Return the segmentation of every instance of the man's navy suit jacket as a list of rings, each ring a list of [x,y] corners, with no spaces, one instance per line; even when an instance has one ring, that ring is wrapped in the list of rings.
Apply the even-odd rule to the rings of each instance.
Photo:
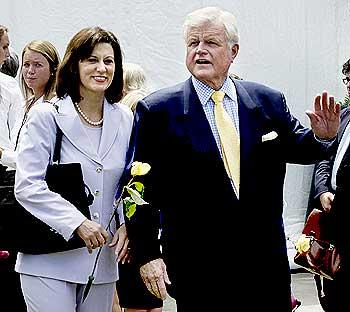
[[[289,297],[290,277],[282,215],[284,182],[287,163],[309,164],[325,157],[326,147],[316,140],[312,131],[302,126],[298,120],[289,113],[283,93],[253,82],[234,80],[237,93],[239,112],[241,161],[240,168],[240,196],[239,201],[233,190],[204,111],[190,79],[173,87],[160,90],[148,96],[138,104],[133,135],[136,161],[149,162],[152,171],[145,177],[145,200],[151,204],[138,207],[136,214],[131,218],[130,235],[136,253],[135,258],[142,264],[160,256],[157,234],[158,223],[160,219],[162,252],[172,283],[171,294],[183,300],[189,299],[195,287],[200,293],[216,307],[219,301],[224,307],[232,304],[232,292],[220,282],[223,278],[232,285],[236,283],[240,290],[236,292],[237,298],[250,294],[255,295],[250,312],[261,307],[260,299],[273,297],[276,311],[289,311]],[[262,136],[273,131],[279,135],[274,139],[262,143]],[[264,275],[268,276],[270,286],[266,287],[259,282]]]

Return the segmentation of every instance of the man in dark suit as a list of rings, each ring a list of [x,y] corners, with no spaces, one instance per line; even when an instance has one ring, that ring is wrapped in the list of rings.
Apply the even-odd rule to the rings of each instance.
[[[134,139],[136,144],[134,160],[150,163],[151,171],[145,178],[145,200],[151,204],[139,207],[130,221],[131,225],[129,234],[135,258],[140,264],[141,275],[149,290],[157,296],[165,299],[167,292],[177,300],[177,311],[256,311],[267,309],[280,312],[291,311],[290,296],[290,276],[282,217],[283,187],[287,163],[311,164],[325,155],[338,129],[340,108],[326,92],[315,98],[315,112],[308,112],[313,131],[303,127],[287,108],[284,96],[280,92],[256,83],[228,78],[228,71],[239,50],[239,38],[234,16],[230,13],[217,8],[208,7],[193,12],[185,19],[184,34],[187,47],[186,65],[193,77],[173,87],[157,91],[139,102],[135,119]],[[216,105],[211,97],[215,90],[224,92],[223,105],[239,138],[239,155],[231,164],[233,171],[238,167],[238,183],[227,163],[229,158],[216,118]],[[157,234],[161,227],[161,252]]]
[[[329,213],[329,218],[331,218],[333,227],[329,229],[330,234],[335,241],[335,244],[341,253],[342,259],[342,268],[335,280],[327,280],[323,279],[323,283],[319,283],[319,277],[315,277],[318,288],[320,302],[326,312],[333,312],[348,311],[350,308],[349,300],[350,286],[350,234],[348,230],[350,217],[349,203],[350,181],[350,151],[349,147],[350,139],[350,110],[349,106],[350,88],[350,58],[343,66],[342,72],[344,75],[343,81],[347,88],[348,93],[343,104],[344,107],[341,113],[341,122],[337,138],[338,146],[337,150],[328,158],[316,164],[315,168],[313,189],[311,193],[314,200],[312,204],[320,207]]]

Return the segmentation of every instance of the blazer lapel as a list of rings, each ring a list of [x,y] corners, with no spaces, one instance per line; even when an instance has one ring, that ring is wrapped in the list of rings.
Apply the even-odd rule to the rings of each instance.
[[[75,109],[70,97],[67,97],[59,101],[58,115],[56,115],[56,121],[58,125],[64,134],[71,143],[79,150],[87,156],[98,163],[101,163],[100,157],[93,150],[93,148],[84,128],[79,116]]]
[[[118,134],[121,124],[121,115],[117,105],[123,105],[121,104],[109,104],[105,98],[104,105],[104,110],[103,115],[104,117],[102,134],[101,141],[98,153],[101,159],[102,159],[106,156],[113,144]]]

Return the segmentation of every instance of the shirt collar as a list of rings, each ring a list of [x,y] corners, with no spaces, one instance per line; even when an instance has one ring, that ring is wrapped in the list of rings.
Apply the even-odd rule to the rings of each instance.
[[[210,87],[193,76],[192,77],[192,82],[196,91],[200,101],[203,106],[207,104],[210,99],[212,94],[215,90]],[[227,77],[224,82],[222,88],[221,86],[220,91],[224,92],[232,101],[236,102],[237,100],[236,89],[234,84],[231,79]]]

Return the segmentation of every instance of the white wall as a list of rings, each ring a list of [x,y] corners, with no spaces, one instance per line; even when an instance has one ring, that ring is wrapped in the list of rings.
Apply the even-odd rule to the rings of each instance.
[[[309,124],[304,111],[312,107],[314,95],[326,88],[340,100],[345,95],[345,88],[341,83],[341,66],[350,56],[349,16],[350,4],[348,0],[292,0],[227,0],[215,1],[183,0],[177,1],[155,0],[131,0],[127,1],[107,0],[101,1],[89,0],[1,0],[1,23],[9,27],[11,44],[19,54],[26,43],[34,39],[45,39],[51,41],[63,55],[68,40],[82,27],[98,25],[113,31],[118,37],[124,52],[126,61],[139,63],[143,66],[154,89],[174,84],[189,77],[184,62],[185,51],[182,36],[182,23],[186,14],[199,7],[210,5],[218,5],[234,13],[237,18],[241,37],[240,52],[231,70],[245,78],[267,84],[284,92],[291,110],[305,125]],[[291,165],[288,170],[285,192],[286,206],[285,215],[287,235],[301,231],[310,185],[312,167],[295,166]],[[267,196],[274,196],[272,190]]]

